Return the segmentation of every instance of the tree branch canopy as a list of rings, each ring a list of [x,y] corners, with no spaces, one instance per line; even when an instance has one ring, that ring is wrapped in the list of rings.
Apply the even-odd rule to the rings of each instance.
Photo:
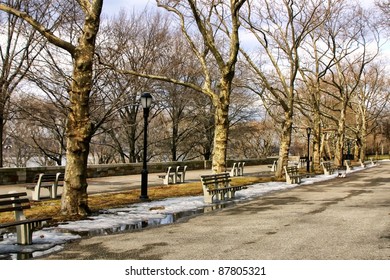
[[[0,10],[14,15],[26,21],[27,22],[35,29],[40,33],[51,43],[67,51],[73,56],[75,51],[75,46],[68,42],[63,40],[55,35],[49,30],[47,28],[37,21],[32,17],[26,13],[18,10],[10,6],[4,4],[0,4]]]

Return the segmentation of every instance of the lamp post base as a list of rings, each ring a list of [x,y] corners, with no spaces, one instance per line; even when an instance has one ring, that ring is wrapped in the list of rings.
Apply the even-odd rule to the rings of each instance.
[[[147,196],[142,196],[142,195],[138,198],[143,202],[149,202],[152,200],[146,195]]]
[[[141,172],[141,191],[140,200],[145,201],[150,201],[150,200],[147,193],[148,177],[148,172],[146,168],[144,168]]]

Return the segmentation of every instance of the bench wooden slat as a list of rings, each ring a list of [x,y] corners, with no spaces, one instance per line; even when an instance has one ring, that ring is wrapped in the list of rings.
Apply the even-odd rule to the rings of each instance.
[[[37,218],[35,219],[29,219],[17,221],[8,222],[0,224],[0,228],[5,228],[20,225],[26,224],[30,224],[39,223],[45,221],[49,221],[52,219],[50,218]]]
[[[17,192],[19,193],[14,193],[0,194],[0,199],[6,198],[10,198],[14,197],[17,198],[15,197],[27,196],[27,193],[25,192]]]
[[[17,199],[9,200],[0,200],[0,206],[6,205],[19,204],[29,203],[29,199],[27,198],[15,198]],[[3,208],[0,208],[0,212],[1,210]]]
[[[1,207],[0,212],[4,212],[19,211],[23,211],[25,209],[29,209],[32,207],[29,205],[23,205],[25,206],[20,206],[10,207],[2,208]]]
[[[230,183],[231,179],[232,178],[228,177],[226,178],[206,178],[202,180],[204,183],[215,182],[224,182],[229,181]]]

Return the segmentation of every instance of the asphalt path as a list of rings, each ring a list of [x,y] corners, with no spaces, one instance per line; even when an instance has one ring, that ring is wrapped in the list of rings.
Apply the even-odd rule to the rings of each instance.
[[[379,165],[350,174],[345,178],[337,178],[312,185],[303,185],[296,188],[269,194],[259,198],[227,208],[198,215],[173,224],[117,234],[84,238],[66,245],[64,250],[42,257],[44,259],[70,260],[75,259],[102,259],[171,260],[222,260],[226,259],[299,260],[390,260],[390,162],[381,162]]]

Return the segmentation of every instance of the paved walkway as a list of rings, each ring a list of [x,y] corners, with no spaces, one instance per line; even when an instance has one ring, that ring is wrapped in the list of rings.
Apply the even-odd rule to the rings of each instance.
[[[379,166],[374,167],[350,174],[345,178],[338,178],[312,185],[301,186],[296,188],[267,195],[254,200],[221,210],[199,215],[182,222],[139,231],[87,238],[66,245],[64,250],[43,258],[48,259],[162,259],[179,260],[196,259],[200,260],[245,259],[348,259],[390,259],[390,162],[382,162]]]

